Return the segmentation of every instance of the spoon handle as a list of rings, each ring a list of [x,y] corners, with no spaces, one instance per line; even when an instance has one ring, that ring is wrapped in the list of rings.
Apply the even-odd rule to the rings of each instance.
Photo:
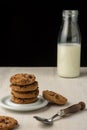
[[[84,107],[86,106],[84,102],[80,102],[77,104],[75,104],[67,108],[63,109],[61,109],[61,114],[62,112],[64,116],[68,114],[75,113],[86,108]]]

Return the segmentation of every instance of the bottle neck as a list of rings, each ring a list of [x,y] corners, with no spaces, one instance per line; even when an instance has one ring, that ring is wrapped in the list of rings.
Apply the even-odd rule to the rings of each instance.
[[[67,28],[69,30],[75,28],[75,29],[78,28],[78,23],[77,19],[78,21],[77,17],[63,17],[63,18],[62,22],[63,20],[62,26],[63,24],[63,28]]]
[[[65,16],[67,17],[63,17],[64,22],[65,21],[69,21],[77,23],[77,19],[79,18],[75,17],[71,17]]]
[[[68,22],[66,21],[77,23],[78,15],[78,11],[76,10],[64,10],[62,14],[63,18],[63,21]]]
[[[62,14],[63,17],[78,17],[78,10],[64,10]]]
[[[70,22],[68,23],[72,22],[77,23],[78,22],[78,18],[74,16],[65,16],[67,17],[63,17],[63,22]]]

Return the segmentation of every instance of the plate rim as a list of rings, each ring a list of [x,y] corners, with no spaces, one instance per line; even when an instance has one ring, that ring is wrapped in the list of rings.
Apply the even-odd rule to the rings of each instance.
[[[41,95],[38,95],[38,101],[37,102],[32,103],[32,105],[31,104],[17,104],[12,102],[12,103],[10,99],[11,99],[11,95],[7,95],[7,96],[5,96],[0,99],[0,106],[7,109],[6,109],[13,110],[13,111],[34,111],[34,110],[37,110],[40,109],[44,107],[48,104],[48,101],[44,99]],[[6,102],[6,100],[8,100],[9,99],[10,102],[8,102],[14,104],[15,105],[18,105],[14,107],[14,106],[11,106],[3,102]],[[42,100],[44,101],[40,104],[39,105],[36,105],[36,108],[35,106],[34,103],[36,103]],[[23,105],[23,106],[22,105]],[[31,105],[31,106],[30,106]],[[33,106],[32,105],[33,105]],[[18,106],[19,106],[19,107]],[[20,106],[21,106],[21,107]],[[27,106],[27,107],[26,107]],[[22,107],[23,107],[23,108]],[[25,108],[24,108],[25,107]]]

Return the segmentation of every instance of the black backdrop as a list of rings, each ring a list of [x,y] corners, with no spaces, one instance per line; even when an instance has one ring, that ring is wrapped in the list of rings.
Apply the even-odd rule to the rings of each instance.
[[[0,66],[56,66],[57,50],[57,41],[58,33],[60,28],[62,17],[62,10],[67,9],[78,9],[79,11],[79,16],[78,20],[82,37],[82,43],[81,62],[81,66],[87,66],[87,58],[86,54],[87,50],[87,14],[86,16],[87,8],[84,3],[84,5],[79,0],[78,2],[73,0],[69,1],[65,1],[65,2],[61,0],[61,1],[56,2],[44,3],[37,2],[27,3],[25,2],[21,4],[16,3],[10,3],[0,4],[0,54]]]

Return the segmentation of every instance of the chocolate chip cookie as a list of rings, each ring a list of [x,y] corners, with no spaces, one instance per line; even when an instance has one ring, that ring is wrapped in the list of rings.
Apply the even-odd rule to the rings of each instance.
[[[45,90],[41,93],[44,93],[42,94],[45,99],[51,102],[59,105],[63,105],[67,103],[67,98],[55,92],[47,90]]]
[[[39,99],[37,97],[33,98],[17,98],[14,96],[12,96],[11,101],[18,104],[24,104],[33,103]]]
[[[13,91],[23,92],[32,91],[36,90],[38,87],[38,82],[36,80],[34,83],[27,85],[22,86],[24,85],[20,86],[21,85],[15,85],[11,84],[10,86]]]
[[[18,126],[18,121],[12,117],[4,116],[0,116],[0,130],[10,130]]]
[[[22,92],[14,91],[12,89],[11,93],[12,95],[18,98],[24,99],[27,98],[34,98],[38,96],[39,92],[38,88],[37,90],[33,91]]]
[[[31,74],[23,73],[25,74],[22,73],[20,74],[16,74],[12,76],[11,76],[10,80],[11,84],[18,85],[28,85],[34,83],[36,78],[35,75]]]

